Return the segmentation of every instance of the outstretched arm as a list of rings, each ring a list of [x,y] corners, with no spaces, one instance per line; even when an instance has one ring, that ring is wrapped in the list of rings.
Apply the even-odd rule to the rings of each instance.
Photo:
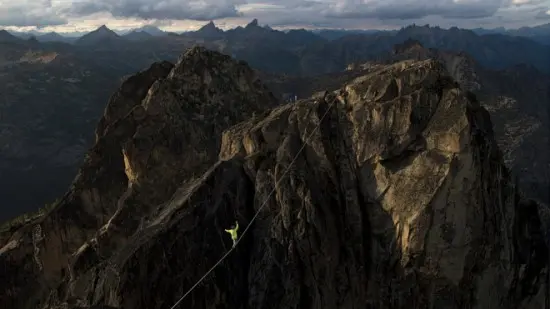
[[[235,230],[236,232],[239,228],[239,225],[237,220],[236,222]]]

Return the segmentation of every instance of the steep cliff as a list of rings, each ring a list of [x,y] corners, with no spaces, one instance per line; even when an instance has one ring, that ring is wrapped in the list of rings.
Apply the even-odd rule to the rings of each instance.
[[[521,65],[498,71],[485,68],[467,54],[426,48],[417,41],[413,40],[407,40],[401,44],[395,45],[393,53],[381,56],[379,61],[353,66],[357,71],[366,71],[374,69],[382,64],[390,64],[398,61],[435,59],[443,64],[453,79],[459,83],[461,88],[474,93],[482,105],[490,112],[495,132],[495,137],[499,146],[503,153],[505,163],[514,173],[520,177],[520,188],[531,196],[541,200],[546,203],[550,203],[550,111],[548,103],[550,99],[550,76],[542,73],[537,69],[525,65]]]
[[[130,78],[113,97],[97,130],[98,140],[68,195],[52,212],[0,239],[0,277],[8,279],[0,284],[0,301],[7,308],[119,308],[130,309],[169,308],[231,248],[231,241],[224,231],[237,219],[243,228],[252,223],[234,251],[184,299],[179,308],[526,308],[543,308],[548,301],[547,214],[542,206],[521,197],[505,166],[494,138],[489,114],[472,95],[461,90],[437,60],[407,61],[377,67],[334,92],[250,115],[277,104],[262,85],[247,74],[249,69],[218,54],[194,48],[174,67],[166,62]]]
[[[133,234],[150,212],[156,211],[156,205],[169,199],[181,182],[200,175],[216,160],[223,130],[268,108],[278,105],[277,101],[246,64],[233,61],[230,57],[195,47],[183,55],[176,65],[166,62],[154,64],[147,70],[128,78],[111,98],[96,131],[96,143],[89,152],[70,190],[53,210],[45,216],[38,217],[22,226],[8,226],[0,233],[2,272],[0,286],[0,303],[7,304],[9,308],[31,308],[57,286],[67,272],[70,257],[75,253],[94,256],[98,262],[113,249],[125,243],[126,238]],[[87,246],[92,242],[97,252]]]

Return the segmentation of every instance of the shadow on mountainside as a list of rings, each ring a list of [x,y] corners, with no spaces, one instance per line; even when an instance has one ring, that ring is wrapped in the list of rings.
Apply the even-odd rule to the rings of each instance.
[[[98,139],[67,196],[50,213],[0,238],[0,282],[0,301],[7,309],[111,307],[125,309],[167,309],[199,281],[232,246],[225,229],[238,219],[242,234],[257,212],[258,216],[236,249],[184,299],[178,308],[253,308],[302,309],[339,308],[422,309],[426,308],[539,309],[548,301],[548,267],[546,237],[548,217],[541,205],[522,199],[507,171],[495,140],[489,114],[472,95],[461,90],[437,60],[407,61],[381,66],[346,84],[339,91],[281,106],[245,65],[218,54],[198,48],[187,52],[176,65],[158,64],[128,80],[112,98],[97,131]]]

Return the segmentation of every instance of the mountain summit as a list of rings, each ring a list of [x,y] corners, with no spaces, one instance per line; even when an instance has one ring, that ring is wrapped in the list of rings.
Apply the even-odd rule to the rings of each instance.
[[[214,22],[212,21],[209,22],[205,25],[200,28],[199,31],[209,31],[213,30],[218,29]]]
[[[95,30],[91,32],[91,34],[103,36],[109,36],[114,34],[112,33],[116,34],[115,32],[110,29],[105,25],[103,25],[101,26]]]
[[[102,26],[95,30],[79,38],[75,43],[78,45],[93,45],[101,43],[107,43],[117,41],[121,37],[103,24]]]
[[[547,209],[522,197],[505,166],[494,138],[490,116],[471,93],[462,90],[438,60],[408,60],[378,66],[332,92],[325,91],[313,97],[282,106],[246,64],[202,48],[192,48],[175,63],[161,62],[125,80],[110,100],[96,130],[96,140],[69,192],[49,213],[0,234],[0,301],[5,309],[58,308],[122,308],[126,309],[171,308],[189,289],[194,288],[180,304],[181,308],[336,308],[419,309],[423,308],[540,309],[548,300],[548,249],[544,240],[548,226]],[[229,254],[232,244],[224,231],[237,221],[242,227],[238,246]],[[203,278],[215,264],[219,266]]]
[[[203,26],[198,30],[194,32],[186,33],[185,36],[200,38],[211,39],[218,39],[223,38],[224,34],[224,31],[216,26],[213,21],[210,21],[210,22]]]
[[[200,48],[193,48],[184,54],[175,65],[167,62],[156,63],[146,70],[126,79],[108,104],[96,130],[96,143],[88,154],[70,190],[50,214],[20,228],[21,236],[4,238],[6,231],[0,234],[0,300],[3,308],[32,308],[45,300],[37,295],[48,292],[52,285],[61,284],[69,273],[79,276],[88,271],[89,263],[102,263],[103,257],[109,256],[140,228],[142,218],[156,216],[158,203],[169,200],[180,184],[199,176],[217,161],[223,130],[277,105],[278,101],[257,78],[253,70],[227,56]],[[19,275],[6,273],[8,265],[17,266]],[[42,241],[34,237],[37,228],[44,232]],[[17,283],[22,277],[29,278],[23,286]],[[52,260],[41,254],[52,254],[57,257]],[[23,243],[32,239],[30,247]],[[18,254],[22,254],[20,259],[12,259]],[[31,295],[38,296],[28,301]],[[11,244],[17,244],[11,251]]]
[[[547,155],[550,151],[549,145],[545,142],[550,134],[550,123],[548,102],[550,101],[550,93],[547,88],[550,83],[550,76],[544,74],[528,65],[515,66],[503,71],[490,70],[481,65],[472,57],[466,53],[446,51],[423,47],[418,41],[408,40],[396,46],[383,63],[390,63],[409,59],[420,60],[434,59],[440,62],[462,89],[475,93],[485,107],[491,113],[498,145],[503,152],[504,161],[514,174],[521,179],[520,185],[523,192],[546,203],[550,201],[548,189],[550,185],[550,168]]]
[[[250,28],[259,27],[259,23],[257,19],[253,19],[249,24],[247,24],[245,28]]]
[[[22,41],[21,39],[13,35],[7,31],[5,30],[0,30],[0,42],[13,42]]]

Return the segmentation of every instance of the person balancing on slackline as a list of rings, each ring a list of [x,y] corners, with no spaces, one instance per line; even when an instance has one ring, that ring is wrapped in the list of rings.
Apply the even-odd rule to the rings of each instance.
[[[231,239],[233,240],[233,247],[235,247],[238,236],[237,233],[239,227],[238,220],[237,222],[236,220],[235,225],[232,226],[231,229],[225,229],[225,231],[231,235]]]

